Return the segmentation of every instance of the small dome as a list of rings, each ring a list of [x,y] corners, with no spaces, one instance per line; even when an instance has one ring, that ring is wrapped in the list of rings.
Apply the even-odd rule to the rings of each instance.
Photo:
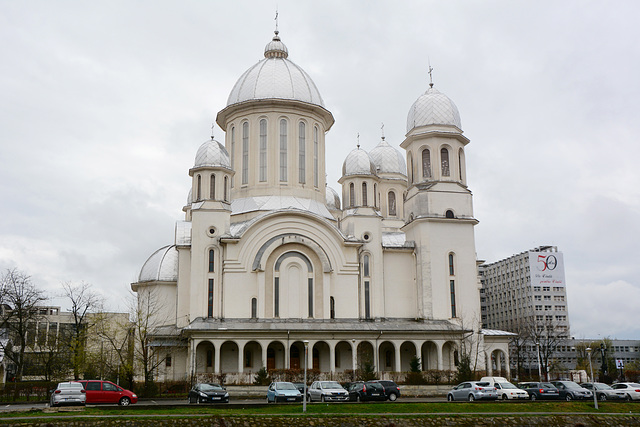
[[[352,175],[376,175],[376,168],[373,161],[368,153],[364,150],[358,147],[350,152],[347,156],[343,164],[342,173],[343,176]]]
[[[369,153],[374,162],[378,173],[395,173],[407,176],[405,159],[401,152],[390,145],[383,138],[381,142]]]
[[[175,245],[171,245],[160,248],[150,256],[144,264],[139,275],[138,282],[160,281],[175,282],[177,281],[178,271],[178,252]]]
[[[222,144],[212,138],[211,140],[205,141],[199,148],[196,154],[194,168],[201,167],[223,167],[231,170],[229,154],[226,149]]]
[[[462,131],[461,122],[459,112],[456,106],[451,99],[431,86],[425,93],[418,98],[410,108],[407,119],[407,133],[417,127],[428,125],[446,125],[455,126]]]
[[[307,73],[294,63],[287,59],[289,51],[276,33],[271,42],[266,45],[264,55],[266,57],[250,68],[238,79],[229,96],[227,106],[247,101],[261,99],[281,99],[296,100],[318,105],[324,108],[324,102],[315,84]]]
[[[341,203],[340,198],[338,194],[335,190],[328,186],[326,186],[326,204],[329,210],[340,210],[341,208]]]
[[[187,201],[186,205],[191,205],[192,201],[192,189],[190,189],[188,194]]]

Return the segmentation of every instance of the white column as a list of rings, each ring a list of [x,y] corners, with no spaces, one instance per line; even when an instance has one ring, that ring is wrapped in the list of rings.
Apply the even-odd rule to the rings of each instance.
[[[436,346],[437,354],[437,360],[438,358],[437,365],[437,369],[439,370],[443,370],[443,357],[442,350],[443,344],[440,342],[435,342]]]
[[[505,356],[506,374],[506,378],[510,378],[511,377],[510,372],[510,364],[509,353],[507,352],[505,352]]]
[[[246,345],[246,341],[237,341],[236,343],[238,347],[238,372],[239,374],[243,373],[244,369],[244,346]]]
[[[329,355],[330,371],[331,373],[335,373],[335,341],[330,341],[329,343],[328,341],[329,349]]]
[[[400,349],[401,351],[401,345],[397,345],[396,341],[391,343],[394,345],[395,353],[395,371],[400,373],[401,369],[401,354]]]
[[[217,342],[212,342],[212,343],[214,350],[214,373],[218,374],[220,373],[221,357],[221,344],[223,343]]]
[[[489,355],[487,363],[487,372],[488,376],[492,376],[493,375],[492,358],[492,353],[489,353]]]
[[[261,348],[262,358],[261,363],[262,361],[262,366],[260,367],[265,367],[266,370],[267,366],[267,351],[269,342],[260,342]]]
[[[357,348],[358,342],[354,341],[352,341],[351,349],[352,351],[352,369],[355,371],[357,368]]]

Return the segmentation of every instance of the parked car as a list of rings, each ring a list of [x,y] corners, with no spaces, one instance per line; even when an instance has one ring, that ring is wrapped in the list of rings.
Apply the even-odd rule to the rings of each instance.
[[[54,407],[62,405],[86,405],[86,392],[82,384],[78,382],[60,382],[51,394],[50,401],[50,406]]]
[[[585,383],[579,384],[584,388],[589,390],[593,392],[595,387],[595,390],[597,399],[602,401],[611,400],[621,400],[625,398],[624,392],[620,390],[615,390],[610,386],[606,384],[597,382],[595,383]]]
[[[109,381],[95,380],[80,380],[79,382],[83,385],[86,392],[86,404],[118,404],[121,406],[126,406],[137,403],[138,399],[136,394],[117,385]]]
[[[188,392],[188,403],[229,403],[229,394],[224,387],[215,383],[198,383]]]
[[[465,382],[458,385],[448,392],[447,397],[447,401],[463,400],[467,400],[471,402],[477,400],[496,400],[498,397],[495,387],[491,386],[488,382],[479,382],[472,381],[468,382]]]
[[[384,386],[378,382],[369,381],[365,382],[360,381],[358,382],[349,383],[346,387],[349,394],[349,401],[383,401],[387,400]]]
[[[400,389],[398,385],[394,381],[386,380],[372,380],[372,382],[376,382],[382,384],[385,390],[385,394],[387,399],[391,401],[395,401],[399,397],[401,396]]]
[[[550,400],[555,400],[559,399],[560,395],[558,390],[553,384],[546,382],[524,382],[518,384],[518,387],[526,391],[529,395],[530,400],[534,401],[539,399]]]
[[[635,400],[640,400],[640,383],[624,382],[621,383],[616,383],[611,386],[614,390],[618,390],[624,392],[624,399],[628,401]]]
[[[312,402],[318,400],[323,402],[336,401],[347,401],[349,398],[349,394],[340,384],[335,381],[314,381],[307,391],[307,395],[308,401]]]
[[[292,384],[297,388],[302,395],[304,395],[304,383],[300,382],[293,382]]]
[[[290,382],[272,382],[268,388],[266,397],[267,403],[276,402],[298,402],[302,401],[302,395],[298,388],[294,384]]]
[[[591,391],[585,388],[572,381],[564,381],[559,380],[550,382],[558,389],[560,399],[563,399],[567,401],[576,400],[581,400],[590,399],[594,397]]]
[[[529,399],[529,394],[525,391],[520,389],[507,380],[503,377],[484,377],[479,381],[484,382],[488,382],[490,386],[495,387],[499,399],[503,400],[524,399]]]

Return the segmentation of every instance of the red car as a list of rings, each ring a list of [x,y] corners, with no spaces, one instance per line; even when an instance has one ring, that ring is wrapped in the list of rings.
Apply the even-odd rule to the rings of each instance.
[[[126,406],[137,403],[138,399],[137,395],[132,392],[121,387],[109,381],[93,380],[80,380],[79,382],[83,385],[86,392],[86,404],[118,404],[121,406]]]

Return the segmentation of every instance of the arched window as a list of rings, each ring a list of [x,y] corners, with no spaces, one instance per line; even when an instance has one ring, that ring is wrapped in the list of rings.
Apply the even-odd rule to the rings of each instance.
[[[317,125],[314,128],[314,155],[313,160],[314,186],[318,188],[319,182],[319,158],[318,160],[319,152],[319,131]]]
[[[425,178],[431,178],[432,174],[431,173],[431,166],[430,153],[429,149],[424,149],[422,152],[422,177]]]
[[[350,183],[349,190],[349,207],[354,207],[355,205],[355,188],[354,183]]]
[[[210,179],[210,191],[209,198],[213,200],[215,200],[215,174],[211,174]]]
[[[287,182],[287,122],[285,119],[281,119],[280,124],[280,147],[279,151],[280,173],[280,182]]]
[[[365,254],[363,257],[363,276],[366,278],[370,277],[370,256]]]
[[[449,271],[449,275],[453,276],[455,274],[454,269],[454,255],[453,253],[449,253],[448,258]]]
[[[333,296],[331,296],[330,299],[330,317],[331,319],[335,319],[335,300]]]
[[[391,191],[388,194],[388,216],[395,216],[397,215],[396,206],[396,197],[395,192]]]
[[[362,184],[362,204],[363,206],[367,206],[368,205],[367,192],[367,185],[364,181]]]
[[[224,190],[223,188],[224,194],[223,200],[226,202],[230,201],[229,200],[228,195],[228,178],[226,175],[224,178]]]
[[[242,183],[243,185],[248,183],[248,170],[249,164],[248,166],[249,158],[249,126],[248,122],[244,122],[242,126]]]
[[[455,218],[454,214],[452,210],[447,210],[445,213],[445,217],[451,219]]]
[[[376,207],[378,206],[377,201],[377,184],[374,183],[373,200],[373,206]]]
[[[449,152],[447,148],[442,148],[441,151],[441,162],[442,176],[450,176],[449,154]]]
[[[215,259],[214,254],[215,256],[215,253],[213,249],[210,249],[208,252],[208,272],[214,272]]]
[[[306,180],[306,139],[305,137],[306,127],[304,122],[299,122],[299,142],[298,151],[299,173],[299,183],[305,184]]]
[[[266,119],[261,119],[259,124],[260,132],[260,136],[259,147],[260,151],[259,158],[259,181],[263,182],[267,180],[267,123]]]
[[[214,279],[209,279],[208,282],[208,312],[208,318],[212,318],[213,316],[213,308],[214,294],[213,296],[214,288]]]
[[[201,199],[201,176],[199,175],[197,175],[197,182],[196,197],[196,201],[200,201]]]
[[[413,163],[412,154],[409,152],[407,155],[407,159],[408,177],[409,185],[413,184],[414,180],[414,167]]]
[[[235,158],[235,127],[232,127],[231,130],[231,168],[236,171]],[[233,178],[231,184],[233,187],[234,182]]]
[[[256,319],[257,317],[257,300],[255,297],[251,299],[251,317],[252,319]]]

